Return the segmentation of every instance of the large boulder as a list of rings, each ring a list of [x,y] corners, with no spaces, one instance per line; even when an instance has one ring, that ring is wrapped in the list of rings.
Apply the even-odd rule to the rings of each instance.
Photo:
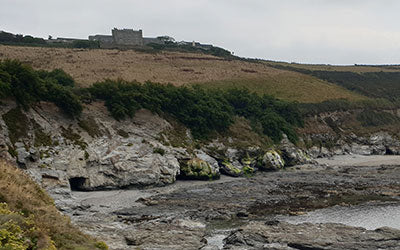
[[[220,173],[207,162],[198,158],[194,158],[184,162],[183,163],[182,161],[180,171],[181,169],[180,176],[182,179],[203,180],[210,180],[217,179],[220,177]]]
[[[284,160],[282,158],[278,152],[274,150],[270,150],[263,155],[262,160],[262,164],[259,165],[259,169],[265,171],[275,171],[283,168],[285,164]]]
[[[255,172],[255,167],[257,162],[256,159],[248,156],[241,159],[241,161],[243,174],[248,175],[249,175]]]
[[[242,166],[235,165],[230,162],[226,160],[225,160],[220,163],[220,170],[221,174],[222,174],[234,177],[239,177],[243,175]]]
[[[212,170],[212,172],[219,174],[219,165],[217,160],[204,152],[205,151],[200,150],[196,150],[195,152],[196,158],[197,158],[206,162],[209,164]]]
[[[297,147],[292,143],[289,141],[286,135],[284,135],[284,137],[281,142],[280,149],[281,153],[282,151],[282,156],[286,166],[292,166],[302,164],[312,163],[313,162],[311,158],[302,150]]]

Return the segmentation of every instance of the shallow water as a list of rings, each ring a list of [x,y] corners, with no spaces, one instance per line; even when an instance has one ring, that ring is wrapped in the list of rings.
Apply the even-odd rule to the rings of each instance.
[[[382,204],[369,203],[361,205],[345,207],[346,206],[336,206],[324,209],[315,210],[304,215],[296,216],[276,216],[277,220],[285,221],[291,223],[298,224],[306,222],[315,223],[341,223],[346,225],[365,228],[369,230],[373,230],[384,226],[400,229],[400,203]]]

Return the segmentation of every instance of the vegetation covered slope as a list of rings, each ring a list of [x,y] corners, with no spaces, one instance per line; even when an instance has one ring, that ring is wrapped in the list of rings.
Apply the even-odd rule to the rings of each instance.
[[[400,72],[400,65],[341,65],[319,64],[311,64],[289,63],[285,62],[263,61],[259,61],[267,65],[273,67],[288,67],[296,69],[302,69],[314,71],[343,71],[356,73],[377,72]]]
[[[352,66],[346,67],[340,66],[304,65],[296,64],[270,63],[269,65],[279,69],[288,70],[316,77],[322,80],[330,82],[362,95],[372,98],[383,98],[396,103],[399,99],[400,93],[400,66]]]
[[[14,60],[7,60],[0,63],[0,98],[13,98],[22,108],[26,109],[36,105],[41,101],[50,101],[57,105],[61,110],[72,118],[79,116],[83,108],[82,101],[89,103],[95,99],[104,100],[106,105],[113,117],[119,120],[133,116],[138,109],[144,108],[156,113],[170,115],[191,130],[195,138],[206,138],[213,133],[226,132],[233,123],[235,116],[240,116],[250,120],[255,131],[258,127],[260,133],[267,136],[276,142],[281,141],[284,132],[293,141],[298,140],[293,127],[302,126],[302,119],[296,104],[276,99],[267,95],[259,95],[252,93],[247,89],[209,90],[197,86],[191,87],[160,84],[148,82],[144,84],[133,82],[107,80],[93,84],[90,88],[80,88],[72,89],[74,81],[71,77],[61,70],[57,69],[50,72],[44,71],[36,71],[30,67]],[[15,127],[21,119],[15,118],[19,112],[15,111],[2,115],[13,135],[24,129],[23,124],[19,130]]]
[[[72,226],[68,218],[60,213],[56,208],[53,201],[39,186],[20,170],[10,164],[0,160],[0,249],[26,250],[27,249],[45,249],[49,250],[58,249],[77,249],[86,250],[97,249],[107,249],[106,245],[101,242],[97,242],[93,239],[85,235]]]
[[[292,101],[307,102],[318,102],[340,98],[355,100],[363,99],[362,96],[341,87],[308,75],[296,72],[273,68],[261,63],[251,62],[244,60],[233,60],[202,54],[173,52],[145,53],[128,50],[124,51],[118,50],[94,49],[96,50],[8,46],[0,45],[0,59],[17,59],[32,66],[36,69],[51,70],[60,68],[71,75],[80,86],[88,86],[95,82],[107,79],[123,79],[127,81],[135,80],[139,82],[149,81],[163,83],[171,83],[178,86],[186,84],[200,83],[205,86],[226,88],[235,87],[245,87],[258,92],[260,94],[266,94]]]

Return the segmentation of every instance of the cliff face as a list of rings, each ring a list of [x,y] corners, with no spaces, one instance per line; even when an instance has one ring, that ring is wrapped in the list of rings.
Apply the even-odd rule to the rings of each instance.
[[[15,160],[21,168],[25,169],[36,181],[49,190],[51,194],[68,196],[71,189],[84,190],[119,188],[130,186],[163,185],[173,183],[180,172],[179,159],[189,157],[185,149],[164,146],[159,139],[162,133],[169,130],[171,126],[168,122],[145,110],[138,111],[134,118],[128,121],[118,122],[108,115],[108,113],[102,103],[93,104],[87,107],[80,120],[72,120],[63,116],[52,104],[42,102],[40,106],[25,112],[10,102],[1,108],[0,125],[2,129],[0,134],[3,154]]]
[[[306,118],[306,127],[299,131],[303,137],[302,142],[296,147],[285,138],[278,147],[261,143],[258,135],[245,126],[245,122],[239,119],[228,134],[205,143],[199,143],[192,138],[189,130],[146,110],[139,110],[132,119],[117,121],[110,116],[103,103],[99,102],[86,105],[82,115],[77,121],[64,116],[53,104],[43,102],[27,111],[21,109],[11,100],[2,103],[0,114],[0,153],[2,157],[12,160],[32,176],[34,180],[46,188],[55,200],[60,209],[71,209],[66,204],[71,197],[71,190],[84,190],[117,189],[135,186],[161,186],[173,183],[179,177],[189,179],[216,179],[221,174],[236,176],[251,174],[257,170],[270,171],[293,165],[312,162],[310,156],[315,158],[340,154],[400,154],[400,144],[398,140],[386,132],[371,133],[367,136],[356,135],[340,121],[351,120],[349,112],[323,114]]]
[[[383,110],[377,111],[352,110],[348,111],[339,111],[323,113],[305,118],[305,127],[298,131],[302,136],[304,144],[310,156],[315,157],[327,157],[335,155],[351,154],[368,155],[400,155],[400,150],[399,129],[396,123],[392,124],[381,121],[382,125],[366,125],[356,119],[363,112],[374,112],[384,114],[389,114],[394,117],[400,117],[400,110]]]

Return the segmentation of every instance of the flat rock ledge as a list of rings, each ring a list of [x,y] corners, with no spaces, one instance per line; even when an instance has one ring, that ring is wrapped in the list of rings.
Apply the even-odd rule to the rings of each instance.
[[[400,230],[387,227],[379,228],[375,230],[368,230],[358,227],[352,227],[341,224],[330,223],[322,224],[318,224],[304,223],[295,225],[284,222],[274,221],[260,222],[262,221],[254,221],[232,232],[224,241],[224,249],[233,249],[237,250],[242,249],[287,249],[318,250],[361,249],[365,250],[374,249],[400,249]]]

